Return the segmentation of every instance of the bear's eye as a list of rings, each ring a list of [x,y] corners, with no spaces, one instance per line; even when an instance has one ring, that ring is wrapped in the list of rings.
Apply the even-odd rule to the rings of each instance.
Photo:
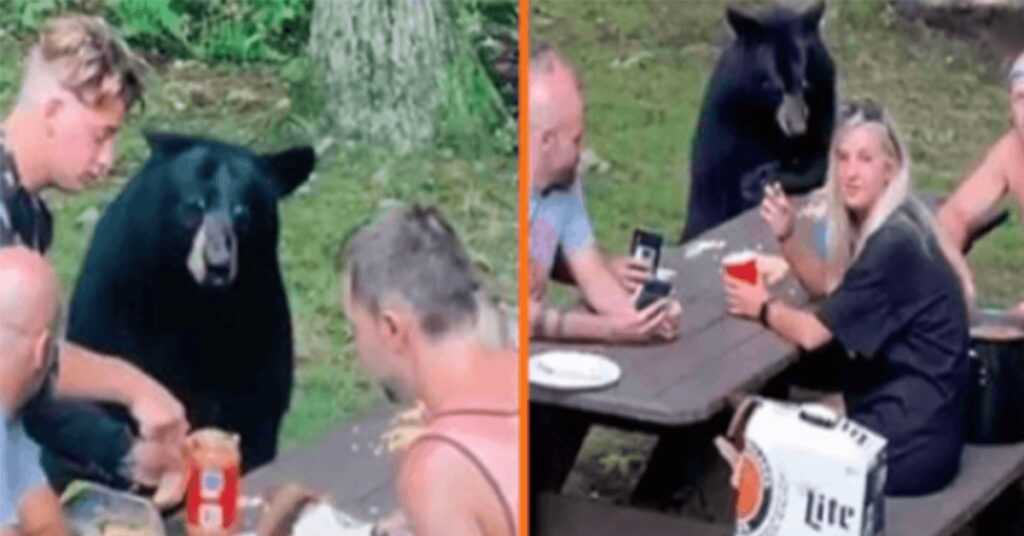
[[[249,223],[250,215],[248,208],[243,205],[235,205],[231,211],[231,215],[237,227],[244,228]]]
[[[196,198],[184,203],[181,208],[184,222],[186,226],[191,228],[198,226],[204,216],[205,208],[204,200]]]

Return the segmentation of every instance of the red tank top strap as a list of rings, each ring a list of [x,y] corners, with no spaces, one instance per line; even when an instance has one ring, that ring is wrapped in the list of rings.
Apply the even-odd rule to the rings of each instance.
[[[503,510],[509,536],[517,536],[515,518],[512,509],[497,480],[480,459],[465,445],[451,437],[435,432],[427,432],[417,437],[409,447],[408,452],[425,441],[438,441],[451,447],[466,457],[475,468],[479,471],[496,495]],[[474,413],[450,412],[444,415],[459,414],[470,414],[479,415],[478,410],[466,410]]]

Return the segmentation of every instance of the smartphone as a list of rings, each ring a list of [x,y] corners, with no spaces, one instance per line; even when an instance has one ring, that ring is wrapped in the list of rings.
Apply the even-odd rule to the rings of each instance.
[[[643,310],[658,300],[669,296],[673,286],[668,282],[652,279],[645,282],[636,300],[635,305],[637,310]]]
[[[660,262],[660,258],[663,241],[663,237],[659,234],[641,229],[636,229],[633,234],[630,250],[630,254],[634,258],[645,262],[650,266],[652,274],[656,273]]]

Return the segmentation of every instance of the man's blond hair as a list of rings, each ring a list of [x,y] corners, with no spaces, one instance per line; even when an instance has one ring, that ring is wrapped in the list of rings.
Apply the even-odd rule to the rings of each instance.
[[[41,29],[37,43],[31,50],[26,61],[24,81],[19,102],[30,101],[55,85],[70,92],[86,105],[95,106],[112,97],[120,98],[127,110],[142,99],[144,88],[144,77],[149,67],[141,57],[132,52],[120,35],[100,17],[81,15],[65,15],[48,20]]]

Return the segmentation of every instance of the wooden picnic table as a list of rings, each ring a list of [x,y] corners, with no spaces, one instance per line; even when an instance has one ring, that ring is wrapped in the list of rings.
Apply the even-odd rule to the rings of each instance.
[[[393,481],[395,459],[382,443],[381,436],[388,428],[396,409],[385,406],[375,410],[365,417],[334,431],[314,445],[292,449],[283,453],[273,462],[247,475],[242,483],[245,495],[261,494],[276,486],[288,483],[296,483],[329,496],[336,507],[358,519],[373,520],[389,513],[397,507]]]
[[[666,487],[701,468],[686,468],[689,449],[706,448],[717,424],[709,420],[727,406],[727,398],[736,392],[756,389],[785,369],[798,357],[798,348],[753,321],[735,318],[727,313],[721,281],[721,259],[730,252],[746,249],[780,255],[779,246],[756,210],[750,210],[733,220],[711,230],[682,247],[663,248],[661,265],[676,270],[675,295],[683,305],[681,333],[676,340],[662,343],[629,345],[533,343],[531,353],[535,355],[548,350],[577,350],[605,355],[622,367],[621,381],[609,388],[582,392],[564,392],[531,385],[531,494],[560,490],[591,424],[602,424],[659,434],[659,445],[648,464],[648,473],[638,486],[633,499],[642,501],[665,493]],[[771,290],[791,304],[806,304],[807,295],[791,273]],[[811,219],[798,219],[798,236],[810,238]],[[697,251],[702,247],[720,242],[722,247]]]
[[[264,496],[276,487],[290,483],[299,485],[328,497],[336,508],[361,521],[372,522],[393,512],[397,507],[393,481],[395,459],[382,444],[381,436],[390,426],[395,409],[385,406],[372,411],[362,418],[349,422],[312,445],[288,450],[278,456],[275,461],[246,475],[242,483],[242,494],[247,497]],[[184,535],[183,515],[180,513],[166,523],[168,536]],[[246,509],[243,513],[242,532],[254,530],[260,510]]]
[[[703,469],[689,466],[702,457],[692,455],[696,449],[707,448],[712,435],[719,432],[724,423],[711,420],[725,408],[730,394],[758,389],[793,363],[800,355],[797,347],[753,321],[735,318],[727,313],[721,281],[721,259],[730,252],[746,249],[779,256],[779,245],[755,208],[679,247],[663,248],[661,265],[676,270],[675,293],[683,305],[681,335],[672,342],[634,345],[532,343],[531,354],[535,355],[550,350],[575,350],[601,354],[615,361],[622,369],[621,381],[609,388],[582,392],[566,392],[530,385],[531,505],[539,492],[559,492],[591,424],[603,424],[658,434],[660,440],[634,493],[634,503],[645,503],[665,494],[674,481],[693,477]],[[807,294],[790,271],[784,280],[771,288],[773,294],[796,306],[808,304]],[[1006,210],[988,210],[970,242],[1003,222],[1007,215]],[[812,241],[814,217],[797,217],[797,239]],[[934,209],[941,203],[941,196],[925,194],[921,197]],[[696,253],[698,246],[723,242],[725,247]],[[793,200],[798,213],[812,196]]]

